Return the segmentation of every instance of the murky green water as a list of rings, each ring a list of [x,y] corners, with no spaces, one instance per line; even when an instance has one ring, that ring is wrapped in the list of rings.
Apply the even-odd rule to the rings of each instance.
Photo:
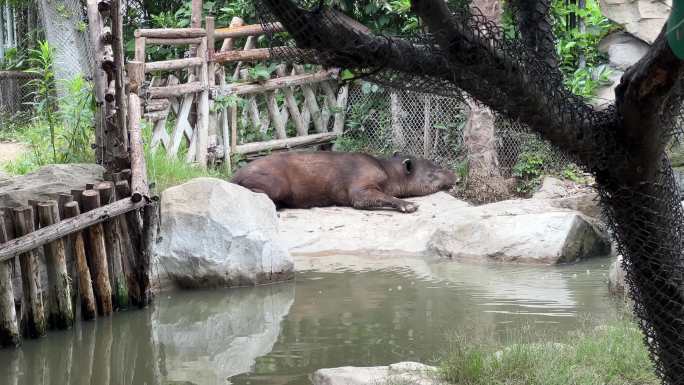
[[[588,314],[595,324],[615,317],[616,306],[607,295],[606,279],[608,260],[603,259],[565,267],[477,266],[452,263],[407,263],[413,267],[361,272],[329,272],[311,271],[298,273],[296,282],[266,287],[164,294],[149,310],[121,313],[110,319],[81,324],[70,332],[51,332],[46,339],[25,342],[19,351],[0,351],[0,384],[60,385],[69,384],[127,385],[132,384],[307,384],[309,375],[318,368],[352,365],[380,365],[406,360],[433,362],[448,346],[448,335],[457,332],[497,343],[529,324],[554,336],[581,328]]]

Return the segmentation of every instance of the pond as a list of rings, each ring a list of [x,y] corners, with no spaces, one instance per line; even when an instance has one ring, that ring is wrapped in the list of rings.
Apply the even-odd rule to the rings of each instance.
[[[389,263],[360,268],[354,256],[322,256],[296,262],[307,271],[297,272],[296,282],[262,287],[225,290],[163,293],[149,309],[119,313],[113,318],[84,323],[67,332],[51,332],[47,338],[24,342],[22,349],[0,351],[0,383],[40,385],[85,384],[111,385],[146,384],[307,384],[309,375],[318,368],[381,365],[407,360],[434,363],[448,347],[450,334],[461,333],[496,344],[508,340],[522,328],[529,327],[543,331],[548,338],[617,317],[618,305],[608,296],[606,282],[609,259],[603,258],[568,266],[468,265],[397,257]]]

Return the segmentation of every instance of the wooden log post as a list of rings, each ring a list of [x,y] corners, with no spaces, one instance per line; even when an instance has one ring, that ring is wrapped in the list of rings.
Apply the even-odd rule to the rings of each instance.
[[[135,267],[139,259],[141,240],[141,227],[139,210],[129,212],[119,218],[120,233],[122,234],[126,244],[125,253],[122,259],[123,271],[126,278],[130,303],[133,305],[139,305],[142,301],[140,292],[140,288],[137,281]],[[117,199],[129,199],[131,193],[128,180],[118,180],[115,187]]]
[[[105,93],[107,86],[106,74],[101,69],[101,60],[103,49],[105,43],[99,38],[103,28],[100,14],[98,10],[98,0],[87,0],[87,8],[89,37],[95,51],[95,64],[93,73],[94,91],[94,96],[97,107],[95,115],[96,162],[101,165],[105,158],[104,151],[105,112],[103,107],[105,102]]]
[[[81,308],[82,320],[91,320],[96,318],[97,314],[97,309],[93,289],[91,277],[87,262],[84,239],[83,235],[81,231],[77,231],[69,236],[69,242],[73,251],[77,274]],[[67,202],[64,208],[64,218],[72,218],[80,215],[79,204],[76,202]]]
[[[140,97],[138,96],[139,88],[144,78],[144,63],[132,61],[128,63],[129,69],[130,82],[129,87],[130,91],[128,108],[130,145],[131,169],[132,174],[131,179],[132,200],[139,203],[143,198],[149,196],[149,187],[147,183],[145,159],[144,160],[142,137],[140,125],[141,115],[141,108]]]
[[[93,279],[94,292],[99,314],[102,315],[109,315],[113,312],[112,303],[112,295],[108,270],[108,261],[106,251],[104,231],[102,224],[98,223],[88,228],[89,248],[91,275]],[[85,190],[82,196],[84,213],[100,207],[99,192],[92,190]]]
[[[124,60],[125,55],[123,38],[123,16],[121,12],[121,0],[112,0],[112,5],[114,10],[111,14],[112,27],[113,31],[113,40],[112,44],[113,48],[114,56],[116,111],[116,120],[119,131],[118,135],[123,142],[123,147],[128,149],[128,136],[126,126],[126,109]]]
[[[304,125],[304,122],[300,113],[297,102],[294,95],[294,90],[290,87],[286,87],[282,89],[284,93],[285,97],[285,101],[288,109],[293,120],[298,136],[302,136],[307,135],[308,131],[308,127]],[[277,69],[277,75],[282,78],[287,76],[285,64],[280,64]]]
[[[58,329],[67,329],[74,325],[73,313],[71,299],[71,292],[70,288],[66,262],[66,253],[63,239],[58,239],[45,245],[46,266],[48,278],[48,327]],[[41,227],[46,227],[58,223],[60,219],[58,209],[58,205],[56,201],[48,201],[38,205],[39,218]]]
[[[46,332],[46,323],[42,298],[39,271],[36,255],[34,251],[26,251],[20,255],[20,259],[22,282],[22,304],[21,329],[23,337],[32,338],[42,337]],[[14,216],[15,236],[20,237],[26,235],[34,231],[34,216],[32,207],[19,207],[14,209]]]
[[[305,102],[311,114],[315,128],[318,133],[322,133],[327,132],[327,128],[323,124],[322,115],[319,107],[316,101],[316,96],[314,91],[311,85],[302,85],[301,88],[304,94],[305,98]],[[298,65],[294,65],[295,71],[300,74],[305,74],[304,66]]]
[[[0,262],[0,347],[17,347],[21,343],[19,331],[19,326],[16,314],[12,276],[11,262]],[[8,241],[9,239],[6,229],[4,215],[0,212],[0,245]]]
[[[203,59],[203,64],[199,71],[199,79],[203,89],[199,97],[199,102],[197,107],[198,111],[198,115],[197,130],[198,134],[197,143],[197,162],[201,168],[206,168],[207,166],[209,118],[209,102],[207,48],[207,39],[205,37],[197,50],[197,56]]]
[[[123,272],[122,259],[126,253],[125,244],[123,240],[124,236],[120,231],[119,218],[115,217],[102,223],[104,231],[105,239],[106,252],[109,263],[109,270],[111,287],[113,291],[113,306],[116,308],[126,308],[129,303],[127,283]],[[108,181],[97,184],[95,189],[99,192],[101,205],[107,205],[114,202],[116,197],[114,183]]]
[[[150,204],[146,205],[143,210],[143,224],[142,247],[141,257],[138,266],[138,280],[140,284],[140,291],[142,295],[141,305],[145,306],[151,302],[152,296],[150,281],[150,271],[153,247],[156,237],[158,222],[158,213],[159,205],[158,200],[153,200]]]

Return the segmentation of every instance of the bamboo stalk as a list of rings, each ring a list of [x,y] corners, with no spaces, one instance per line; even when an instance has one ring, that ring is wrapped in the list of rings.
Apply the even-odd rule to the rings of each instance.
[[[22,282],[22,304],[21,329],[24,337],[33,338],[37,338],[46,334],[46,324],[42,299],[39,272],[35,252],[29,250],[21,254],[19,258],[20,259]],[[32,207],[20,207],[14,209],[14,218],[15,234],[21,237],[34,231],[34,216]],[[7,247],[6,243],[3,248]]]
[[[71,304],[71,294],[66,263],[66,252],[63,239],[60,238],[45,245],[46,264],[48,280],[48,323],[49,327],[59,329],[67,329],[74,325],[73,312]],[[38,204],[38,210],[41,227],[46,227],[59,222],[58,207],[57,202],[53,201]]]
[[[19,326],[16,314],[15,304],[10,261],[6,262],[0,262],[0,347],[17,347],[21,343],[19,330]],[[4,215],[0,215],[0,244],[6,243],[9,239],[7,234]]]
[[[72,245],[78,280],[78,284],[81,307],[81,315],[84,320],[91,320],[96,318],[97,313],[95,300],[90,272],[88,268],[83,235],[81,231],[76,231],[69,235],[69,241]],[[80,213],[78,202],[70,202],[65,204],[64,211],[65,218],[72,218],[79,217]]]
[[[94,292],[99,314],[104,316],[112,314],[112,295],[108,270],[108,258],[106,252],[104,230],[101,222],[93,225],[88,229],[90,264],[91,275],[94,282]],[[93,190],[85,190],[82,195],[83,203],[83,208],[85,212],[94,210],[100,207],[100,201],[98,192]]]

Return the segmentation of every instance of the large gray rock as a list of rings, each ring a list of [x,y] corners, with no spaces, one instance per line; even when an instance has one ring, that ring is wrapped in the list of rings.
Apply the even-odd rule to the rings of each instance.
[[[163,191],[161,199],[161,218],[160,239],[155,248],[155,254],[160,273],[167,276],[173,283],[185,288],[253,285],[286,280],[292,278],[293,262],[287,250],[278,240],[278,223],[274,204],[266,195],[254,193],[240,186],[216,178],[199,178]]]
[[[623,31],[619,31],[608,35],[602,39],[599,45],[599,50],[608,55],[610,64],[612,68],[621,70],[623,71],[637,62],[649,51],[649,45],[643,41],[634,37],[630,34]]]
[[[673,1],[669,0],[658,1],[654,0],[600,0],[600,5],[602,13],[607,17],[617,23],[624,26],[629,33],[650,44],[656,39],[666,21],[669,16]]]
[[[104,180],[102,179],[104,168],[95,164],[64,164],[62,165],[51,165],[45,166],[32,173],[4,180],[0,178],[0,207],[15,207],[27,204],[29,199],[42,200],[57,199],[59,193],[69,193],[71,189],[84,189],[87,183],[94,183]]]
[[[311,378],[314,385],[401,385],[405,384],[418,385],[431,385],[446,384],[445,381],[440,380],[436,368],[422,364],[413,362],[403,362],[387,366],[367,367],[342,367],[316,370]]]
[[[473,259],[482,262],[493,260],[540,263],[558,263],[608,255],[610,251],[610,245],[606,236],[596,228],[579,212],[557,207],[555,199],[512,200],[474,207],[445,193],[438,193],[429,196],[409,199],[419,205],[418,211],[412,214],[404,214],[391,211],[364,211],[338,207],[317,208],[305,210],[284,210],[280,216],[280,228],[282,237],[291,253],[298,256],[345,255],[368,255],[417,256],[437,255]]]
[[[552,264],[573,262],[593,256],[608,255],[610,251],[610,245],[592,225],[579,214],[564,212],[550,212],[513,215],[499,215],[487,216],[458,224],[451,228],[437,230],[429,245],[429,249],[440,255],[459,260],[539,263]]]

